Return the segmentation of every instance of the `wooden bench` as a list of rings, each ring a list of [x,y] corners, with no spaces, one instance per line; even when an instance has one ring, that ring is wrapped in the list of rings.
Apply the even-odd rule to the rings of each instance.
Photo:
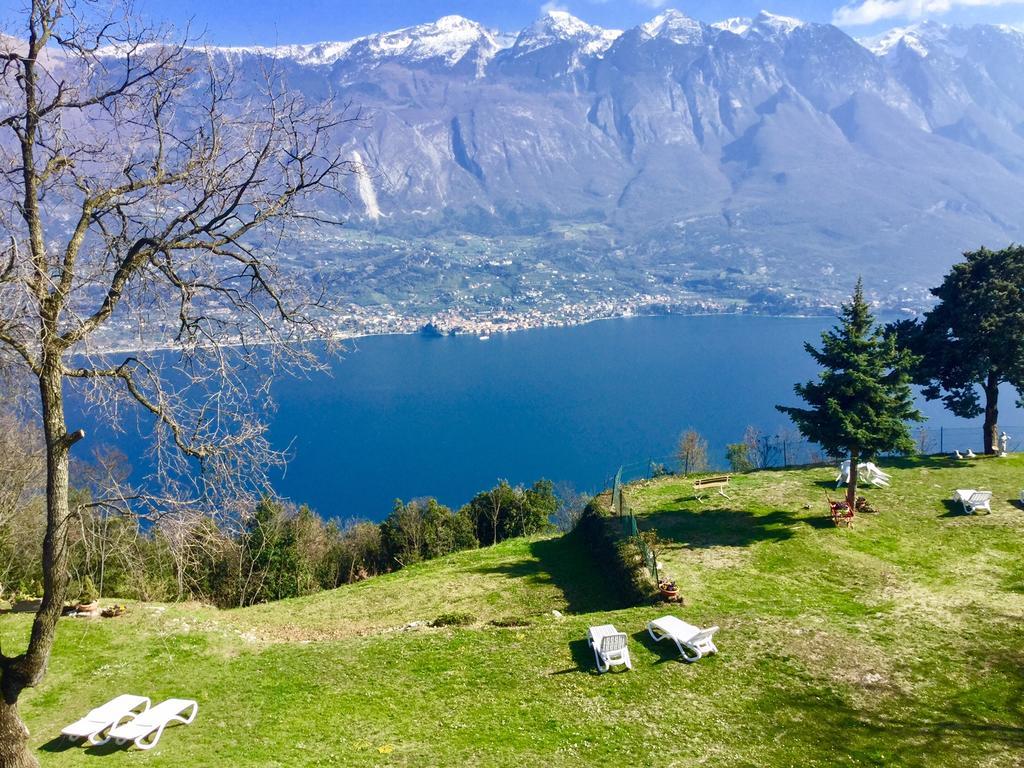
[[[723,489],[728,486],[730,480],[730,476],[726,475],[696,479],[693,483],[693,487],[695,492],[695,497],[699,502],[703,503],[704,499],[704,491],[708,489],[715,488],[720,495],[726,498],[731,498]]]

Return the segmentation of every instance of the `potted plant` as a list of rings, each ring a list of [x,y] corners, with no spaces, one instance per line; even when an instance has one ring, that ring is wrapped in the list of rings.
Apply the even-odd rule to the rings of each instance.
[[[678,598],[678,589],[675,582],[667,579],[662,579],[659,583],[659,589],[663,599],[670,601],[676,601]]]
[[[91,613],[98,610],[98,591],[91,577],[87,575],[82,582],[80,596],[75,607],[78,613]]]

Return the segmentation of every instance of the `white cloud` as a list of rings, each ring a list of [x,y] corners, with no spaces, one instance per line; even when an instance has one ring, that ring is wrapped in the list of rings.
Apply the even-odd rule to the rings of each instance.
[[[897,18],[916,20],[928,15],[937,15],[946,13],[956,7],[989,7],[1016,4],[1024,4],[1024,0],[861,0],[861,2],[853,2],[834,10],[832,19],[833,23],[842,26],[868,25],[880,21]]]
[[[544,14],[555,11],[562,12],[568,12],[569,10],[567,6],[560,3],[555,0],[549,0],[541,6],[541,13]]]

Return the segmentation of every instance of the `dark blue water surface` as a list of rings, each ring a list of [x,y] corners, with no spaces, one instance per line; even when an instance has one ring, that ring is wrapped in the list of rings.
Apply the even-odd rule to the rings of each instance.
[[[692,426],[710,439],[712,458],[722,463],[725,443],[739,441],[748,423],[772,433],[786,424],[775,403],[796,404],[792,384],[816,375],[815,365],[802,348],[835,320],[725,316],[691,317],[670,316],[606,321],[573,328],[554,328],[494,336],[485,342],[473,337],[426,338],[418,336],[374,337],[351,342],[345,355],[333,365],[333,374],[277,382],[273,390],[279,407],[272,424],[272,440],[279,448],[292,444],[294,458],[276,486],[280,493],[329,517],[383,519],[395,498],[409,499],[429,495],[455,507],[503,477],[515,485],[545,477],[587,491],[600,488],[619,465],[670,455],[681,431]],[[920,404],[935,426],[947,427],[944,450],[980,448],[982,430],[943,411],[940,403]],[[1003,424],[1024,424],[1024,415],[1012,409],[1012,393],[1003,395]]]

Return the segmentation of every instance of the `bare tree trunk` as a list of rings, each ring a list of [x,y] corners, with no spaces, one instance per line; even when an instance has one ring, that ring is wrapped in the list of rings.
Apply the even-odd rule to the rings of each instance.
[[[987,380],[983,388],[985,395],[984,446],[984,454],[996,454],[999,443],[998,414],[999,379],[997,372],[993,370],[988,373]]]
[[[6,692],[0,700],[0,765],[4,768],[35,768],[39,765],[28,749],[28,742],[29,732],[19,717],[16,698],[8,703]]]
[[[28,748],[28,731],[18,715],[17,700],[24,689],[39,684],[45,673],[66,594],[68,581],[68,528],[69,520],[68,487],[69,480],[68,459],[70,446],[85,434],[80,431],[69,435],[66,430],[63,406],[63,383],[59,357],[45,358],[39,374],[40,398],[46,447],[47,503],[47,526],[43,546],[43,598],[33,623],[29,644],[24,654],[12,658],[0,657],[0,686],[3,700],[0,706],[0,766],[18,768],[38,765]]]
[[[851,450],[850,455],[850,468],[849,479],[846,498],[851,514],[855,511],[856,496],[858,480],[858,473],[859,451],[855,450]]]

